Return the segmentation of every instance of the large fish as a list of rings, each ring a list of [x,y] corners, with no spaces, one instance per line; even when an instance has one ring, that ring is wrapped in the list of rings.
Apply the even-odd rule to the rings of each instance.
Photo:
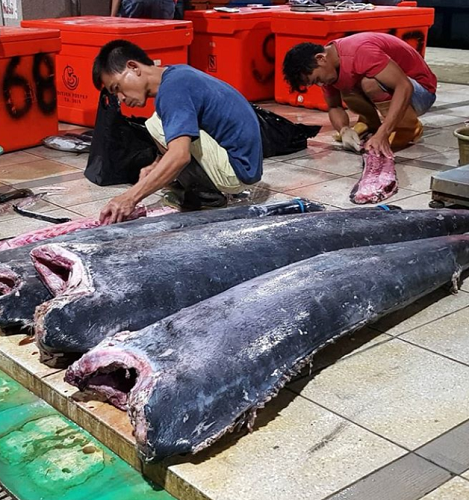
[[[127,409],[135,431],[138,446],[144,458],[159,460],[175,454],[198,452],[238,425],[245,423],[252,426],[257,410],[274,397],[290,378],[311,361],[314,354],[328,343],[416,300],[448,282],[456,283],[461,270],[469,268],[469,235],[460,235],[330,252],[268,273],[195,305],[137,332],[124,332],[104,341],[67,370],[65,380],[81,389],[90,388],[102,394],[117,407]]]
[[[84,353],[106,337],[127,329],[136,330],[238,284],[275,269],[318,254],[343,248],[410,240],[467,231],[469,227],[469,211],[400,211],[385,212],[371,209],[360,209],[351,211],[296,215],[288,217],[273,217],[262,220],[235,220],[168,233],[162,237],[129,239],[103,245],[76,243],[53,244],[37,247],[31,252],[36,268],[56,298],[37,307],[35,315],[36,340],[45,362],[51,354]],[[51,357],[49,364],[58,360]]]
[[[323,210],[323,206],[305,199],[296,198],[291,200],[280,202],[247,206],[238,206],[217,210],[168,214],[163,217],[140,218],[129,222],[79,231],[72,234],[68,233],[50,240],[51,243],[77,241],[84,243],[103,243],[115,241],[137,235],[142,236],[154,235],[169,231],[216,222],[248,218],[259,218],[274,215],[282,215]],[[32,323],[35,307],[53,297],[41,281],[29,257],[30,251],[38,245],[38,238],[44,237],[43,230],[39,234],[35,233],[31,244],[17,248],[0,252],[0,327],[9,329],[28,326]],[[66,227],[58,228],[62,232],[71,228],[69,223]],[[71,226],[76,227],[75,221]]]

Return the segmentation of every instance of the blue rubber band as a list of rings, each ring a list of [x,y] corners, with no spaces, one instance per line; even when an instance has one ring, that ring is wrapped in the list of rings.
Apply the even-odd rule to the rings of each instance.
[[[377,207],[386,211],[391,211],[391,209],[386,205],[377,205]]]
[[[303,203],[300,198],[295,198],[294,201],[300,206],[301,212],[301,213],[305,213],[305,207]]]

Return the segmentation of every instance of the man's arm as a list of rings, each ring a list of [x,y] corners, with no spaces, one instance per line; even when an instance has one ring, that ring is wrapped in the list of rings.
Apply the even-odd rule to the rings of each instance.
[[[393,61],[389,61],[386,67],[374,77],[377,81],[393,91],[393,95],[388,113],[381,126],[373,137],[369,140],[365,146],[366,149],[372,149],[389,157],[393,156],[389,142],[389,137],[402,119],[411,100],[413,92],[413,86],[409,79],[398,65]]]
[[[110,15],[115,18],[118,14],[121,3],[121,0],[112,0],[111,7],[111,11]]]
[[[339,131],[344,149],[359,152],[361,148],[360,139],[356,131],[350,128],[349,116],[342,106],[341,93],[336,93],[338,94],[325,95],[325,99],[329,109],[329,119],[336,130]]]
[[[191,156],[190,152],[191,138],[187,136],[182,136],[171,141],[168,145],[168,149],[164,156],[160,159],[155,161],[151,166],[151,172],[139,181],[132,187],[123,194],[112,199],[104,208],[100,214],[100,221],[106,224],[110,224],[123,221],[132,213],[138,203],[146,197],[163,187],[175,179],[185,166],[190,162]]]
[[[350,123],[349,118],[347,113],[344,109],[342,105],[342,101],[340,93],[330,95],[325,95],[325,99],[328,106],[328,112],[330,121],[333,126],[336,130],[340,132],[344,127],[348,127]]]

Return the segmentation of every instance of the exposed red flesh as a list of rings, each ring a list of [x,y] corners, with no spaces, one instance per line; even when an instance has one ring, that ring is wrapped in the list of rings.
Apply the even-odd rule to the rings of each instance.
[[[115,337],[102,342],[102,349],[97,349],[87,356],[78,361],[69,367],[65,375],[65,381],[80,388],[80,390],[91,390],[101,395],[110,403],[122,410],[127,410],[132,423],[135,429],[135,435],[140,442],[145,442],[148,426],[144,414],[144,409],[154,386],[157,382],[158,373],[154,373],[145,353],[137,351],[125,351],[113,345],[120,339],[133,334],[127,331],[118,333]]]
[[[0,265],[0,297],[11,293],[18,289],[20,282],[20,277],[9,268],[5,266]]]
[[[40,229],[30,232],[8,240],[0,242],[0,251],[19,247],[33,243],[42,241],[77,231],[94,228],[101,225],[100,221],[93,218],[84,218]],[[169,207],[165,207],[151,210],[147,210],[144,206],[139,206],[131,215],[128,220],[144,217],[154,217],[171,213],[177,211]]]
[[[379,203],[397,193],[398,189],[398,185],[395,167],[395,163],[393,159],[378,155],[373,152],[363,154],[364,168],[360,179],[354,187],[350,195],[351,201],[356,204],[363,204],[370,203],[374,204]]]
[[[61,247],[59,243],[35,247],[31,252],[32,261],[42,280],[47,287],[54,296],[87,291],[91,290],[92,286],[91,279],[85,269],[81,260],[73,253]]]

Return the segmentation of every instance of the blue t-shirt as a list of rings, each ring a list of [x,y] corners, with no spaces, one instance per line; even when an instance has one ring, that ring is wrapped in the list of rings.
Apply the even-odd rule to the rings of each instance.
[[[204,130],[226,150],[231,164],[239,180],[246,184],[252,184],[261,180],[263,156],[259,122],[255,113],[248,101],[236,90],[226,83],[219,80],[187,65],[169,65],[162,75],[162,81],[156,97],[156,110],[162,122],[167,144],[180,136],[188,136],[194,139],[199,138],[199,130]]]

